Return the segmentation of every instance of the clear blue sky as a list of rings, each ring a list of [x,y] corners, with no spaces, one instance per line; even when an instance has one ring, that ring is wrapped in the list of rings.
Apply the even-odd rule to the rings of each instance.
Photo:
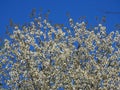
[[[15,23],[24,24],[22,23],[27,22],[31,19],[29,19],[29,15],[32,9],[35,8],[37,9],[37,12],[39,12],[39,9],[42,8],[43,10],[43,12],[47,12],[48,8],[51,11],[50,16],[49,16],[52,21],[52,22],[57,23],[64,23],[64,25],[67,21],[66,14],[66,12],[69,12],[72,18],[74,18],[76,22],[77,20],[80,16],[86,16],[86,20],[87,19],[89,24],[93,24],[96,23],[95,18],[96,15],[97,17],[98,15],[99,19],[103,16],[106,16],[107,18],[107,23],[106,21],[109,30],[113,30],[114,24],[116,23],[120,23],[120,5],[120,0],[1,0],[0,3],[0,37],[6,38],[5,37],[5,28],[8,23],[9,25],[9,19],[12,18]],[[119,13],[111,13],[107,14],[103,12],[106,11],[115,12],[119,12]]]

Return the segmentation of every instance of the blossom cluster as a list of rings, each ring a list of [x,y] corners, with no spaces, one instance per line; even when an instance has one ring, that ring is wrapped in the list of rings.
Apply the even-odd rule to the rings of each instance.
[[[0,79],[1,83],[5,83],[8,90],[56,90],[60,87],[64,88],[64,90],[120,90],[120,35],[118,31],[113,32],[113,31],[108,34],[106,32],[106,27],[101,24],[97,26],[92,30],[87,30],[85,21],[80,23],[78,22],[75,23],[72,18],[69,19],[70,27],[60,27],[58,24],[58,27],[53,26],[48,20],[44,19],[44,20],[40,17],[33,19],[33,22],[30,22],[30,25],[24,26],[21,28],[17,26],[14,27],[13,34],[10,35],[10,40],[6,39],[3,41],[5,42],[4,47],[0,51],[0,74],[1,78]]]

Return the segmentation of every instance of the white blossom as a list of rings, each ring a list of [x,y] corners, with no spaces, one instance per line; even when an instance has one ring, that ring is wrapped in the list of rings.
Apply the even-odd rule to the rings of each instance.
[[[15,30],[11,36],[10,34],[10,39],[4,39],[4,47],[0,51],[0,75],[5,78],[0,78],[0,81],[4,81],[6,83],[7,89],[14,90],[56,90],[60,87],[64,87],[65,90],[116,90],[120,90],[120,78],[118,75],[120,72],[120,66],[119,68],[120,62],[120,35],[118,31],[114,32],[113,30],[110,34],[106,34],[107,28],[101,24],[100,24],[92,30],[88,30],[86,26],[85,22],[80,23],[78,22],[74,23],[72,18],[69,18],[70,28],[66,27],[62,28],[62,27],[57,28],[53,26],[48,20],[44,19],[44,20],[40,17],[34,19],[38,20],[36,24],[34,21],[30,22],[31,26],[25,26],[20,30],[18,26],[15,26]],[[41,36],[43,36],[44,40],[41,39]],[[74,29],[74,33],[70,32]],[[73,44],[77,42],[78,45]],[[104,86],[100,86],[101,83]],[[63,31],[66,30],[66,33]],[[51,35],[54,34],[54,37]],[[74,37],[71,36],[74,34]],[[72,79],[74,82],[73,84]]]

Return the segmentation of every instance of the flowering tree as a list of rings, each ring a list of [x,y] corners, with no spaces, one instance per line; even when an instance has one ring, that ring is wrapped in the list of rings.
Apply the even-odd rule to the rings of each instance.
[[[95,27],[91,30],[87,30],[85,22],[79,23],[74,23],[72,18],[69,19],[70,27],[60,27],[58,24],[56,27],[52,25],[45,19],[38,17],[33,20],[30,25],[26,25],[21,28],[17,26],[14,27],[13,34],[10,35],[10,39],[4,39],[4,47],[0,51],[0,84],[2,89],[3,86],[9,90],[55,90],[60,88],[64,88],[66,90],[120,90],[120,75],[119,77],[120,69],[120,35],[118,31],[114,32],[110,32],[110,34],[106,34],[106,27],[101,24]]]

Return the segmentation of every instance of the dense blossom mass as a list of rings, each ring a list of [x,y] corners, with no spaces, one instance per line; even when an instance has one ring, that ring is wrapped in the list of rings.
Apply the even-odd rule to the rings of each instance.
[[[120,35],[118,31],[113,32],[113,31],[108,34],[106,32],[106,27],[100,24],[89,31],[86,27],[86,23],[82,22],[81,23],[77,22],[75,23],[72,18],[69,19],[70,27],[60,27],[59,25],[55,26],[51,25],[49,21],[40,17],[33,19],[33,22],[30,22],[30,25],[25,25],[22,27],[15,26],[13,32],[10,36],[10,39],[4,39],[4,47],[0,51],[0,80],[1,88],[7,88],[7,90],[56,90],[62,88],[65,90],[120,90]]]

